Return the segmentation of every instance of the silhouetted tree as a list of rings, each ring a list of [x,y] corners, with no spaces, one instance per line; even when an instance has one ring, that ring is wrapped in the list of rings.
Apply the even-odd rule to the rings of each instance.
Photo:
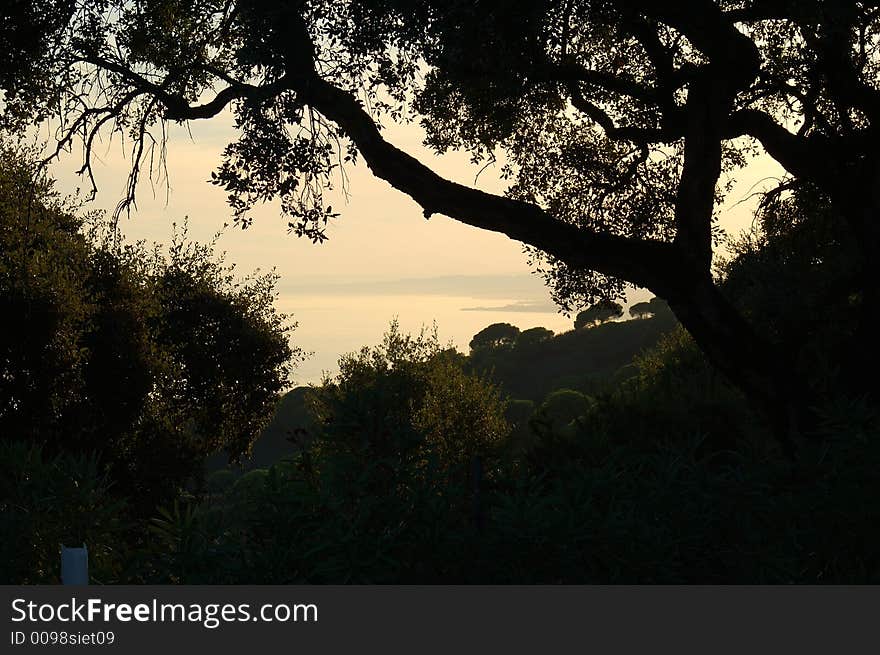
[[[544,401],[538,409],[537,416],[546,423],[549,428],[558,431],[589,412],[595,404],[595,399],[580,392],[570,389],[559,389],[548,394]]]
[[[646,318],[652,315],[650,303],[646,301],[644,302],[636,303],[630,307],[629,312],[630,316],[635,319],[641,319]]]
[[[868,358],[877,341],[877,326],[863,322],[864,304],[871,297],[862,287],[857,243],[836,215],[836,209],[814,185],[792,184],[778,193],[766,195],[759,209],[754,228],[732,243],[733,258],[719,266],[725,276],[725,285],[736,297],[740,308],[756,318],[755,323],[768,340],[787,343],[787,347],[798,354],[797,374],[819,397],[847,392],[858,397],[866,391],[864,379],[852,373],[859,369],[859,359]]]
[[[200,469],[204,456],[222,450],[234,461],[244,455],[270,416],[281,390],[287,385],[292,358],[300,354],[288,344],[290,324],[273,308],[275,277],[271,275],[239,280],[213,256],[212,248],[185,242],[185,233],[175,236],[168,255],[140,244],[126,245],[121,236],[101,227],[101,216],[79,217],[75,206],[54,193],[51,180],[34,169],[26,154],[4,145],[0,157],[0,315],[6,317],[0,324],[0,439],[43,443],[54,452],[99,453],[101,465],[109,469],[117,491],[131,496],[148,511]]]
[[[516,346],[526,346],[526,347],[544,342],[554,337],[553,331],[543,327],[534,327],[523,331],[516,337]]]
[[[620,304],[612,301],[603,300],[580,312],[576,317],[574,324],[575,329],[580,329],[597,325],[616,318],[620,318],[623,314],[623,309]]]
[[[512,429],[516,430],[527,426],[528,421],[534,413],[535,409],[535,405],[533,401],[525,399],[511,399],[506,403],[505,410],[505,417],[511,425]]]
[[[339,362],[340,373],[317,388],[311,402],[318,426],[317,449],[348,453],[361,467],[365,458],[373,465],[382,466],[391,459],[408,462],[420,467],[432,461],[443,470],[468,464],[472,455],[495,454],[509,430],[504,414],[505,404],[496,386],[484,375],[463,370],[463,357],[442,347],[435,332],[412,335],[401,333],[396,322],[392,322],[380,345],[343,356]],[[394,478],[388,477],[381,485],[395,485]]]
[[[46,93],[52,94],[57,82],[45,74],[41,67],[46,58],[52,56],[50,50],[63,33],[75,11],[75,0],[8,0],[0,5],[0,51],[4,56],[4,64],[0,70],[0,88],[5,92],[6,100],[11,100],[4,118],[7,123],[32,119],[35,106],[47,100]],[[45,118],[52,115],[53,111],[39,117]]]
[[[663,313],[668,313],[670,310],[668,304],[661,299],[655,296],[649,301],[637,303],[631,306],[629,313],[631,317],[639,319],[657,315]]]
[[[497,323],[486,327],[475,335],[470,342],[469,346],[472,351],[488,348],[494,348],[513,345],[520,334],[519,328],[507,323]]]
[[[714,364],[783,426],[803,390],[788,375],[796,354],[763,338],[720,290],[711,275],[715,209],[723,195],[721,172],[734,177],[757,145],[782,165],[790,177],[815,185],[836,208],[835,219],[856,239],[863,323],[877,324],[880,250],[880,151],[877,147],[880,100],[879,12],[867,2],[689,0],[673,3],[619,0],[440,2],[433,0],[286,2],[266,0],[189,4],[158,0],[79,3],[67,30],[47,32],[53,46],[36,50],[33,70],[53,92],[10,100],[7,111],[43,116],[60,110],[60,148],[83,135],[88,173],[94,135],[104,126],[129,132],[137,154],[126,199],[133,199],[141,163],[154,154],[147,130],[161,121],[209,119],[231,107],[241,138],[228,147],[213,181],[226,189],[237,220],[247,226],[253,204],[279,196],[294,233],[322,241],[326,222],[337,214],[321,199],[339,163],[362,156],[374,174],[415,199],[427,215],[442,213],[475,227],[499,232],[528,245],[565,308],[621,295],[626,281],[650,289],[664,298]],[[439,151],[462,147],[483,160],[503,148],[512,185],[504,198],[446,180],[384,139],[377,122],[417,117],[427,131],[427,143]],[[880,348],[875,348],[860,361],[864,371],[876,371]]]

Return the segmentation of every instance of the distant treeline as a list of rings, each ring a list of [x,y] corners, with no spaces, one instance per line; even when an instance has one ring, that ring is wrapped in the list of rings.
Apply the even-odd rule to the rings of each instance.
[[[660,338],[677,327],[678,323],[666,304],[656,299],[651,303],[638,303],[631,308],[631,320],[599,322],[558,334],[541,327],[522,331],[508,324],[493,324],[476,335],[470,353],[462,358],[463,368],[484,375],[496,384],[508,400],[526,400],[537,406],[556,389],[571,389],[590,395],[608,393],[615,385],[636,374],[632,364],[635,357],[656,345]],[[272,419],[254,444],[252,457],[244,462],[245,468],[269,466],[293,451],[295,442],[314,431],[314,419],[307,405],[311,387],[296,387],[279,400]],[[209,471],[224,467],[225,456],[217,455],[208,460]]]

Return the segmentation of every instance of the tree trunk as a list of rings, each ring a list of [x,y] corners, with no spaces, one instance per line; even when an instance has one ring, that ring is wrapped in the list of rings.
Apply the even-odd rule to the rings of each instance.
[[[861,301],[857,328],[843,356],[843,376],[842,383],[850,392],[859,394],[867,392],[874,395],[873,400],[878,401],[876,376],[880,366],[880,340],[877,335],[880,324],[880,248],[880,165],[875,165],[873,172],[860,178],[848,195],[849,201],[844,204],[844,215],[857,241],[862,257],[860,265],[860,281]]]
[[[711,363],[719,369],[742,392],[757,411],[768,419],[774,433],[788,456],[794,456],[794,443],[797,439],[799,417],[808,401],[806,391],[793,370],[794,357],[779,346],[760,337],[710,279],[706,278],[686,291],[666,299],[673,311]]]

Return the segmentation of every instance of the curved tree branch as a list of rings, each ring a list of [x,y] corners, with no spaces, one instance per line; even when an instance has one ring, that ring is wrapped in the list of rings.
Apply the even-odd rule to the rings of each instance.
[[[300,98],[340,126],[354,142],[374,174],[411,197],[423,207],[425,215],[440,213],[472,226],[502,234],[540,249],[572,266],[591,269],[622,278],[662,293],[677,284],[678,262],[671,245],[656,241],[634,239],[610,234],[587,231],[554,218],[538,206],[477,190],[442,178],[415,158],[392,145],[383,138],[373,120],[356,99],[348,93],[316,76],[296,88]]]
[[[728,121],[728,138],[747,135],[758,140],[770,156],[792,174],[821,184],[828,181],[829,167],[833,162],[832,152],[816,137],[801,136],[788,131],[765,112],[754,109],[742,109],[732,113]]]
[[[259,100],[269,98],[289,88],[289,79],[284,76],[268,84],[259,86],[238,82],[232,83],[218,92],[212,100],[200,105],[190,105],[186,99],[167,90],[166,85],[153,82],[123,65],[99,56],[88,56],[82,60],[122,76],[135,90],[153,95],[166,109],[165,117],[169,120],[180,121],[212,118],[224,110],[233,100],[244,98]]]
[[[651,144],[671,143],[683,137],[683,116],[680,111],[664,115],[664,125],[659,128],[626,125],[622,126],[616,126],[611,116],[596,104],[586,99],[579,89],[574,85],[570,85],[569,89],[572,106],[581,112],[601,127],[607,136],[611,139],[621,141],[629,141],[644,146]]]

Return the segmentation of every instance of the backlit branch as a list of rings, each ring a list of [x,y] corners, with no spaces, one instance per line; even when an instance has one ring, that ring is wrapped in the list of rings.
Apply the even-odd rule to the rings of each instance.
[[[540,249],[574,267],[595,270],[645,286],[658,287],[657,270],[666,271],[670,285],[678,270],[678,262],[670,245],[658,241],[642,240],[586,230],[556,219],[535,205],[487,193],[444,179],[413,157],[392,145],[383,138],[371,117],[353,96],[316,77],[295,88],[302,100],[315,108],[342,128],[354,142],[374,174],[411,197],[423,207],[426,216],[438,212],[472,226],[502,234]]]

